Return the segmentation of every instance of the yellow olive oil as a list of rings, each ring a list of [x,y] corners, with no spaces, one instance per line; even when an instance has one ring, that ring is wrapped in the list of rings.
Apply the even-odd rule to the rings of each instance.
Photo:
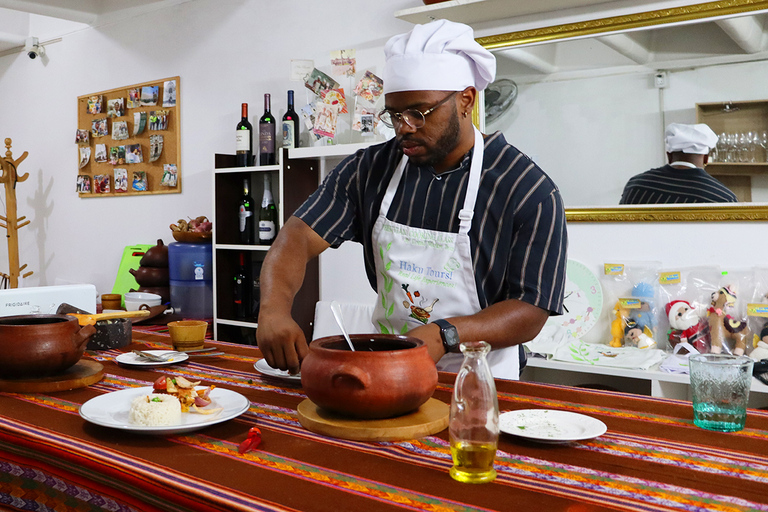
[[[496,472],[493,466],[497,447],[497,443],[476,443],[464,441],[451,441],[451,452],[454,465],[450,470],[451,477],[458,481],[465,483],[483,483],[493,481],[496,477]]]

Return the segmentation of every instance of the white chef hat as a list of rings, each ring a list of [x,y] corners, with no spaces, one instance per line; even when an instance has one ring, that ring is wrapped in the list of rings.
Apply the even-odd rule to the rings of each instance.
[[[475,41],[472,28],[464,24],[443,20],[437,20],[423,25],[416,25],[410,32],[391,37],[385,46],[385,64],[383,73],[384,93],[406,91],[435,90],[448,91],[460,91],[472,85],[478,90],[483,90],[494,80],[496,71],[495,56]]]
[[[691,154],[708,154],[711,148],[715,147],[718,137],[708,125],[704,124],[696,124],[692,125],[686,124],[672,123],[667,126],[665,133],[666,152],[681,152]]]

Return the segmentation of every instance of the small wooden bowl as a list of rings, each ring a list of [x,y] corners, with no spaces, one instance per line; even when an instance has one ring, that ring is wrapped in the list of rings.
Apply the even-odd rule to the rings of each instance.
[[[172,231],[173,238],[178,242],[185,243],[212,243],[212,232],[192,232]]]
[[[167,323],[174,350],[182,352],[189,350],[195,350],[204,348],[205,339],[208,323],[200,320],[183,320]]]

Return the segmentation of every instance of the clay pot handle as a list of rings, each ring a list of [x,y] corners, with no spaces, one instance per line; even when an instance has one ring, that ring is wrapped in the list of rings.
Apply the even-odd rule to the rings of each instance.
[[[342,364],[336,368],[331,373],[331,379],[332,387],[337,388],[348,388],[367,389],[370,385],[370,378],[367,372],[364,371],[358,367],[346,364]]]
[[[79,349],[82,345],[86,344],[93,334],[95,334],[97,330],[94,325],[86,325],[81,327],[78,331],[74,332],[72,337],[74,345]]]

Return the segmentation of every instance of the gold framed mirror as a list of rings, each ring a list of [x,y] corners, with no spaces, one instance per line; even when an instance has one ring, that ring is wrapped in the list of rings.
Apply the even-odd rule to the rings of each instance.
[[[731,0],[718,2],[711,2],[550,26],[477,38],[478,42],[486,48],[494,52],[536,47],[535,51],[547,44],[600,38],[601,42],[611,42],[607,39],[627,34],[639,34],[645,30],[675,28],[707,22],[717,22],[724,31],[723,23],[743,22],[742,17],[761,14],[768,11],[768,1],[744,0]],[[759,198],[757,202],[744,202],[729,204],[708,204],[629,206],[620,205],[571,207],[566,200],[566,214],[568,222],[603,222],[736,221],[757,221],[768,220],[768,201]],[[761,48],[742,60],[765,64],[767,50]],[[757,170],[768,180],[768,161]],[[719,60],[710,57],[708,65]],[[682,69],[685,64],[681,62],[674,63]],[[663,134],[663,126],[658,126],[657,131]],[[724,95],[723,101],[734,99]],[[768,102],[768,92],[763,96]],[[536,155],[532,154],[532,158],[538,162]],[[644,171],[647,167],[632,174]]]

